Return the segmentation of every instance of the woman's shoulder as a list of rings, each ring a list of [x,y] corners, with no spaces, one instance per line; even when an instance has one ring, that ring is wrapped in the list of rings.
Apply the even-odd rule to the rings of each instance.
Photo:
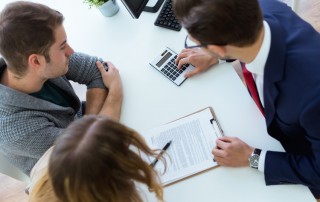
[[[28,186],[29,192],[31,192],[34,186],[38,181],[40,179],[45,175],[47,174],[49,160],[54,146],[52,146],[47,150],[37,162],[32,169],[30,175],[30,183]]]

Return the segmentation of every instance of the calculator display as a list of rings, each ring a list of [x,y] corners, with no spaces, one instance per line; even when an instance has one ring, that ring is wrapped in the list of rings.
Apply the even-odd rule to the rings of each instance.
[[[172,53],[168,52],[156,65],[156,66],[161,67],[166,60],[172,56]]]

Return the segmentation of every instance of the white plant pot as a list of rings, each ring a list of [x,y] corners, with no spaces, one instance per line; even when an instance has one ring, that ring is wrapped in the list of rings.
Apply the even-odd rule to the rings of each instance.
[[[116,0],[110,0],[108,1],[99,7],[98,8],[102,14],[106,17],[110,17],[115,15],[119,10],[119,7],[117,3],[116,4]]]

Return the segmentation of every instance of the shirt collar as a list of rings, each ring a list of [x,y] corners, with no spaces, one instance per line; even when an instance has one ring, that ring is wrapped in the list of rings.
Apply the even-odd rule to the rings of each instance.
[[[264,31],[264,36],[262,44],[260,49],[257,55],[254,60],[250,63],[246,64],[246,68],[252,73],[262,75],[264,74],[264,70],[265,66],[268,56],[270,50],[271,40],[271,33],[270,28],[267,22],[265,21],[263,21]]]

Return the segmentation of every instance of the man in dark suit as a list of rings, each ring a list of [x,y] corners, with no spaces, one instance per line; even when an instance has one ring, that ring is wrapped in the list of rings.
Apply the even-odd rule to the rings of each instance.
[[[185,49],[180,53],[176,61],[179,67],[186,63],[191,63],[196,66],[195,70],[187,75],[189,77],[206,70],[218,62],[218,59],[237,59],[241,62],[249,91],[266,119],[266,123],[269,134],[281,142],[286,152],[262,151],[257,148],[253,148],[238,138],[232,137],[224,137],[217,140],[217,145],[212,152],[216,161],[221,165],[234,167],[249,166],[264,172],[266,184],[271,185],[292,183],[308,186],[315,197],[320,199],[320,66],[319,62],[320,54],[320,35],[311,25],[304,21],[298,16],[285,4],[275,0],[174,0],[174,7],[176,15],[189,34],[186,40]],[[254,89],[257,94],[256,99],[247,78],[251,78]],[[191,47],[189,41],[195,42]]]

